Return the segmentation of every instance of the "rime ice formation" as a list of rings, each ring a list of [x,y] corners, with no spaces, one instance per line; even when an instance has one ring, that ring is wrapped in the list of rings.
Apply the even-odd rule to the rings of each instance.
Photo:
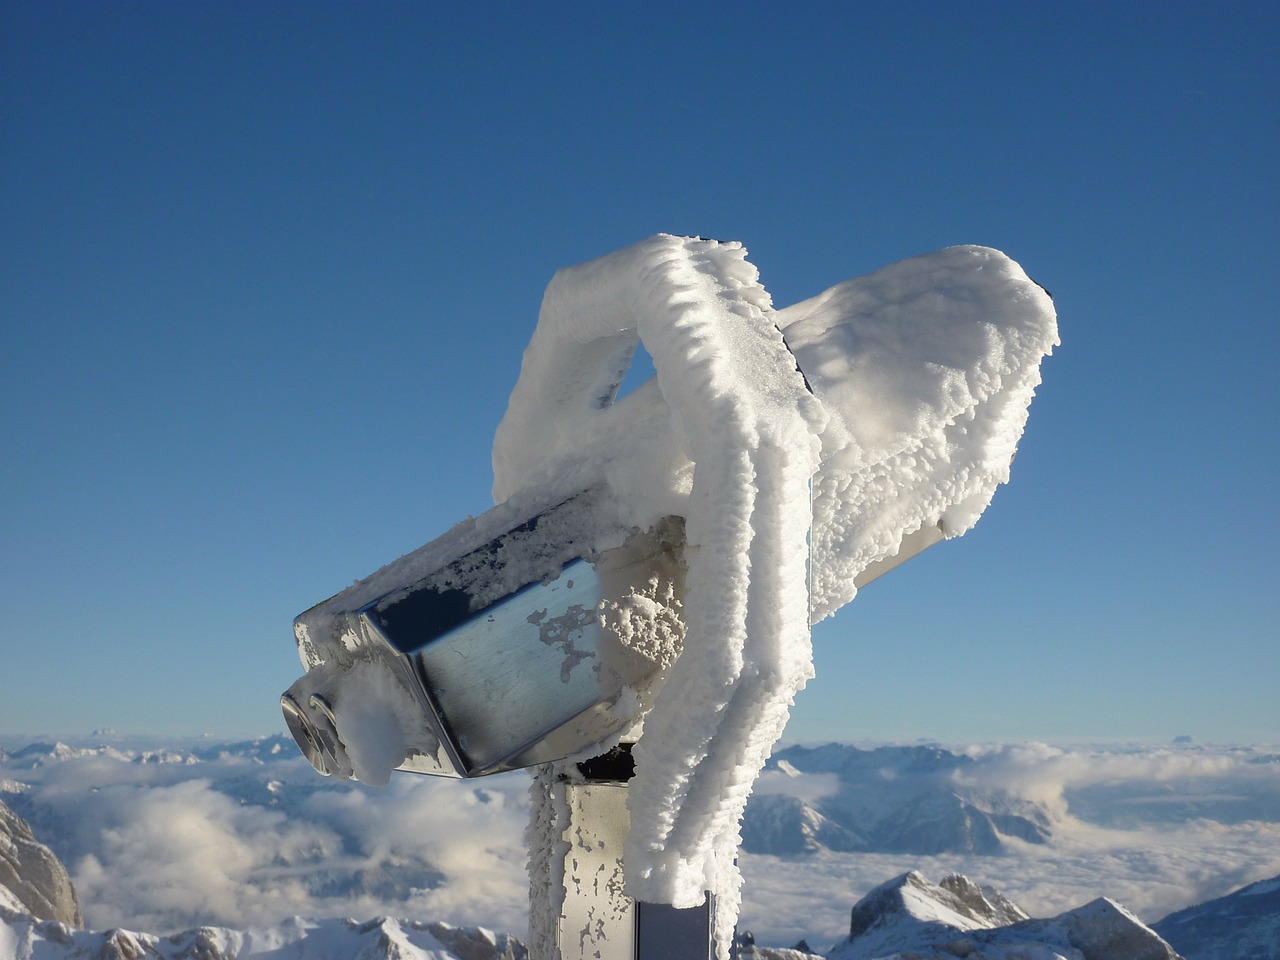
[[[896,554],[904,536],[932,524],[951,537],[969,530],[1007,474],[1044,358],[1058,341],[1050,297],[1000,251],[957,246],[896,264],[777,312],[740,244],[662,235],[556,274],[545,293],[539,320],[494,445],[495,501],[538,503],[603,485],[618,529],[648,526],[670,513],[686,518],[688,576],[684,642],[635,747],[636,773],[630,787],[631,827],[625,858],[628,892],[636,898],[690,907],[715,890],[722,951],[736,916],[740,881],[734,864],[739,822],[751,787],[786,721],[794,695],[812,675],[809,625],[853,599],[856,578],[869,564]],[[613,403],[638,341],[654,360],[655,380]]]
[[[636,750],[636,775],[629,788],[632,825],[626,848],[628,893],[638,899],[695,906],[710,888],[719,894],[730,935],[738,899],[737,827],[751,784],[786,722],[790,700],[810,676],[808,577],[809,484],[817,467],[824,416],[775,326],[768,298],[740,245],[662,236],[556,275],[547,290],[540,318],[494,447],[495,499],[502,500],[540,484],[607,482],[636,526],[646,526],[672,505],[686,518],[688,596],[684,650],[676,661]],[[664,461],[639,448],[630,425],[614,424],[600,435],[612,397],[639,338],[654,360],[657,384],[670,412],[661,417],[647,408],[641,430],[661,429],[665,436],[658,449],[681,453],[666,477],[651,472]]]
[[[815,623],[854,598],[853,579],[871,562],[896,553],[904,533],[939,522],[948,538],[964,533],[974,525],[1000,483],[1005,482],[1040,374],[1040,361],[1059,343],[1052,299],[1012,260],[995,249],[959,246],[896,263],[778,312],[777,320],[804,373],[831,415],[814,492],[813,605]]]

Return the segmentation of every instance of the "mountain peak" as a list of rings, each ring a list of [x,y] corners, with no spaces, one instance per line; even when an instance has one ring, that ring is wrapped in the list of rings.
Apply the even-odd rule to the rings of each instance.
[[[1182,960],[1181,956],[1161,937],[1120,904],[1105,897],[1096,899],[1080,907],[1048,920],[1030,920],[1011,928],[1023,936],[1034,936],[1046,942],[1056,942],[1076,948],[1088,960]]]
[[[98,932],[72,930],[57,922],[40,920],[5,907],[6,900],[0,894],[0,942],[24,945],[17,956],[37,956],[50,960],[82,960],[87,957],[109,960],[159,960],[163,958],[199,958],[203,960],[529,960],[525,946],[513,936],[494,933],[482,927],[457,927],[442,923],[425,923],[380,916],[362,923],[348,919],[294,919],[272,927],[241,931],[205,926],[164,937],[121,929]]]
[[[73,885],[63,864],[46,846],[35,839],[29,824],[6,804],[0,800],[0,888],[7,888],[14,898],[34,916],[76,927],[82,924],[81,910]]]
[[[919,872],[911,871],[884,883],[867,894],[852,909],[848,945],[857,947],[858,953],[840,953],[841,957],[874,956],[933,937],[948,938],[963,932],[1000,926],[1026,919],[1028,915],[1014,904],[990,888],[984,888],[959,874],[951,874],[939,885],[935,885]]]
[[[961,775],[975,763],[972,758],[933,746],[888,746],[864,751],[850,745],[828,744],[818,747],[791,746],[773,755],[765,766],[773,788],[755,792],[744,816],[743,844],[747,852],[802,856],[821,849],[928,855],[948,853],[999,854],[1009,852],[1008,839],[1014,838],[1021,843],[1044,844],[1051,840],[1055,824],[1054,812],[1043,804],[995,787],[980,790]]]
[[[936,885],[914,870],[875,888],[852,909],[850,937],[831,951],[828,960],[898,960],[909,957],[925,960],[963,956],[978,960],[1010,960],[1031,955],[1060,956],[1067,955],[1090,960],[1180,960],[1180,956],[1165,941],[1122,906],[1104,897],[1049,920],[1030,919],[1022,909],[990,887],[980,886],[962,875],[952,874]]]

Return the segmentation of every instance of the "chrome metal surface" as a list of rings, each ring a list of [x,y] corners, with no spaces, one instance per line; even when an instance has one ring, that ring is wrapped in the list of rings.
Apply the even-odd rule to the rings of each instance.
[[[854,580],[854,584],[859,589],[945,538],[940,524],[929,524],[921,527],[903,537],[898,553],[892,556],[870,563]]]
[[[351,764],[337,731],[336,718],[331,706],[323,696],[313,695],[306,697],[305,705],[295,695],[295,687],[281,697],[281,705],[287,726],[303,754],[318,772],[325,776],[333,775],[345,780],[351,777]]]
[[[342,718],[348,671],[375,666],[406,689],[421,722],[404,731],[413,747],[399,769],[436,775],[471,777],[556,760],[584,750],[625,728],[634,719],[635,706],[614,710],[624,690],[632,700],[648,696],[664,664],[650,652],[629,648],[609,626],[602,612],[634,601],[634,595],[658,596],[676,607],[669,615],[678,624],[678,598],[683,595],[683,522],[670,517],[646,533],[635,532],[619,546],[601,554],[588,553],[580,521],[593,510],[589,492],[511,527],[504,536],[469,544],[462,556],[446,554],[435,568],[411,581],[382,579],[378,595],[370,600],[354,589],[301,614],[295,624],[300,644],[318,636],[331,638],[315,666],[281,701],[291,733],[318,771],[351,776],[342,741]],[[490,601],[496,583],[508,591]]]
[[[337,732],[337,719],[331,705],[324,696],[316,694],[309,697],[308,704],[313,711],[311,715],[314,732],[325,761],[330,771],[346,778],[351,767],[346,751]]]
[[[627,791],[626,783],[565,784],[568,819],[562,835],[565,850],[563,860],[554,866],[552,882],[560,881],[565,891],[556,934],[561,957],[606,960],[636,960],[635,901],[626,895],[622,863],[623,847],[630,822],[626,805]]]
[[[398,769],[432,775],[474,777],[559,759],[585,750],[624,729],[635,717],[636,703],[618,709],[624,692],[644,710],[661,684],[663,663],[624,644],[601,616],[601,611],[627,602],[636,594],[659,598],[678,622],[684,571],[683,520],[674,516],[602,555],[589,552],[593,538],[581,532],[595,511],[591,490],[516,524],[498,537],[472,537],[461,553],[436,550],[441,559],[425,574],[379,580],[376,596],[353,588],[300,615],[295,625],[301,643],[328,631],[328,654],[281,699],[286,722],[304,754],[320,773],[346,778],[353,773],[342,739],[343,675],[359,663],[381,665],[405,691],[421,721],[405,732],[412,746]],[[943,538],[939,526],[927,526],[906,537],[897,556],[870,565],[856,581],[859,588]]]
[[[306,758],[321,775],[328,776],[332,773],[319,740],[318,733],[304,709],[291,694],[287,693],[281,697],[281,706],[288,730],[294,738],[300,750]]]
[[[496,769],[577,717],[579,730],[571,738],[580,750],[622,726],[606,713],[591,713],[593,705],[615,700],[624,686],[639,683],[656,671],[658,665],[624,646],[601,624],[597,606],[606,598],[606,587],[591,563],[577,559],[551,583],[531,585],[486,608],[411,654],[423,685],[468,773]],[[385,610],[373,606],[360,615],[392,645],[413,623],[395,612],[403,602]],[[647,576],[651,567],[642,563],[634,572],[635,577]]]

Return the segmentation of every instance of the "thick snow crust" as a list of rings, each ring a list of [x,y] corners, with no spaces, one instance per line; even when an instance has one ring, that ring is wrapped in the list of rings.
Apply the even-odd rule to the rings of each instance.
[[[960,245],[896,263],[778,312],[776,318],[803,371],[829,413],[821,465],[814,487],[813,609],[815,622],[832,614],[855,596],[854,579],[870,562],[896,553],[903,535],[925,525],[940,524],[947,538],[962,534],[972,527],[1008,474],[1040,376],[1040,361],[1059,343],[1052,299],[1012,260],[995,249]]]
[[[970,529],[1007,473],[1044,358],[1058,341],[1051,299],[1009,257],[985,247],[955,247],[895,264],[777,312],[740,244],[662,235],[556,274],[546,292],[540,317],[494,445],[494,499],[520,509],[599,486],[606,529],[646,528],[669,514],[686,518],[688,572],[684,643],[635,746],[636,773],[630,787],[631,828],[624,860],[629,895],[689,907],[715,891],[722,948],[736,918],[740,881],[734,862],[741,814],[756,777],[785,724],[793,697],[813,674],[808,626],[853,599],[855,577],[871,563],[896,554],[904,536],[932,523],[952,537]],[[616,391],[639,341],[653,358],[656,378],[615,404]]]

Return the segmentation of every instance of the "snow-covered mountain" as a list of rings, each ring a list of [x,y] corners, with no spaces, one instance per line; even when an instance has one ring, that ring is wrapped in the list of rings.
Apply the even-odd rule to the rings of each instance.
[[[29,825],[0,799],[0,887],[12,901],[10,905],[37,916],[73,927],[82,925],[82,914],[75,890],[64,865],[46,846],[35,839]]]
[[[1178,911],[1151,926],[1190,960],[1277,960],[1280,956],[1280,876],[1249,885],[1226,896]]]
[[[1048,960],[1183,960],[1170,946],[1123,907],[1103,898],[1048,920],[1030,920],[1023,910],[989,887],[981,887],[963,876],[949,875],[936,885],[915,871],[896,878],[873,890],[852,909],[850,937],[827,954],[830,960],[952,960],[958,956],[972,960],[1022,960],[1031,956]]]
[[[753,796],[745,815],[742,836],[746,851],[784,856],[804,855],[822,849],[844,852],[908,853],[926,855],[945,853],[1001,854],[1009,837],[1039,845],[1051,838],[1055,816],[1049,808],[1003,789],[973,786],[965,778],[978,766],[972,758],[934,746],[887,746],[865,751],[846,744],[830,744],[815,748],[795,746],[776,752],[767,765],[766,789]],[[807,775],[827,778],[829,792],[812,800],[786,794],[786,779]]]
[[[121,741],[118,745],[105,742],[100,738],[90,744],[70,745],[60,740],[32,742],[14,749],[0,748],[0,766],[12,771],[48,768],[65,761],[95,759],[142,765],[176,764],[182,766],[229,760],[262,763],[297,759],[297,747],[289,736],[278,734],[248,740],[234,741],[211,740],[188,743],[179,746],[143,741]]]
[[[120,929],[101,932],[78,931],[53,921],[42,921],[6,908],[0,898],[0,956],[7,960],[272,960],[528,960],[525,946],[513,937],[476,927],[464,928],[441,923],[421,923],[382,917],[361,923],[350,919],[309,920],[295,919],[270,928],[243,931],[217,927],[203,927],[164,937]]]

